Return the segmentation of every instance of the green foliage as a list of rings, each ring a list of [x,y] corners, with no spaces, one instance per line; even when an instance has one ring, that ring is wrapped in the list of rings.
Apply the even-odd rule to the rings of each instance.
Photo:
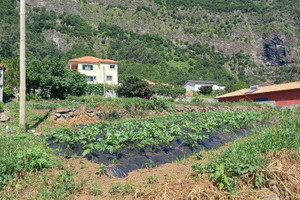
[[[102,84],[87,84],[87,86],[85,88],[85,94],[88,95],[96,95],[103,96],[104,92],[104,85]]]
[[[93,184],[90,189],[89,192],[90,194],[94,196],[98,196],[102,194],[103,192],[97,184]]]
[[[135,189],[134,188],[131,184],[126,184],[116,183],[112,185],[109,191],[109,194],[114,195],[119,195],[123,196],[124,195],[133,193]]]
[[[293,65],[289,66],[285,66],[279,67],[276,69],[276,73],[279,74],[281,75],[277,77],[275,83],[289,82],[298,81],[300,78],[300,65]]]
[[[117,111],[113,109],[114,110],[110,110],[109,113],[108,112],[106,116],[105,116],[107,120],[112,120],[119,119],[120,118],[120,114],[117,112],[119,111]]]
[[[169,9],[175,9],[179,7],[183,7],[185,9],[193,8],[194,7],[201,7],[205,9],[209,10],[213,12],[232,12],[236,10],[239,10],[246,13],[251,12],[258,13],[262,13],[267,11],[268,10],[274,10],[280,8],[288,13],[289,9],[296,13],[295,8],[291,7],[297,2],[296,0],[288,1],[284,1],[284,3],[281,2],[283,1],[277,0],[273,2],[272,1],[272,6],[269,6],[269,5],[268,1],[258,1],[236,0],[227,0],[229,1],[220,0],[211,1],[201,0],[154,0],[154,2],[160,5],[166,6]]]
[[[46,64],[36,59],[29,59],[27,63],[27,80],[26,82],[27,92],[31,92],[35,93],[36,90],[40,90],[40,95],[44,98],[57,98],[64,99],[69,94],[76,95],[80,95],[84,94],[84,90],[87,86],[85,75],[79,73],[75,71],[70,71],[64,68],[64,64],[59,61],[54,59],[48,61],[48,63]]]
[[[281,120],[280,124],[272,127],[257,130],[255,135],[247,140],[239,140],[235,142],[228,148],[221,152],[219,156],[213,161],[204,166],[199,165],[199,163],[195,163],[192,168],[201,175],[203,173],[209,173],[211,178],[221,187],[233,192],[234,180],[246,174],[254,176],[254,186],[258,187],[264,182],[264,178],[257,172],[265,167],[267,162],[265,158],[265,154],[270,151],[279,150],[286,148],[293,150],[299,149],[300,143],[300,125],[299,110],[295,109],[291,110],[273,111],[268,114],[275,116]]]
[[[102,162],[97,169],[96,174],[100,176],[104,174],[104,168],[105,166]]]
[[[154,174],[153,174],[148,177],[147,178],[148,183],[152,185],[153,184],[158,182],[158,176]]]
[[[0,113],[4,111],[5,104],[2,102],[0,102]]]
[[[60,173],[57,177],[54,178],[54,180],[48,180],[51,178],[47,177],[43,177],[41,178],[42,182],[47,186],[40,192],[40,197],[38,196],[34,198],[34,197],[31,199],[55,199],[70,198],[72,194],[73,195],[75,194],[79,191],[80,185],[74,182],[74,176],[75,172],[74,171],[64,170],[64,171]]]
[[[136,77],[128,77],[122,81],[122,85],[119,87],[117,91],[119,96],[126,97],[143,97],[143,89],[144,89],[148,86],[147,82],[144,81]]]
[[[162,96],[175,98],[180,97],[185,97],[186,91],[186,89],[182,87],[176,87],[174,88],[170,86],[162,85],[156,85],[153,87],[157,90],[157,94]]]
[[[14,99],[14,94],[12,88],[9,86],[5,86],[3,89],[3,98],[4,102],[9,102],[13,97]]]
[[[46,137],[54,137],[57,143],[66,143],[71,147],[78,143],[82,144],[84,151],[83,156],[95,150],[100,150],[108,152],[111,154],[116,153],[123,148],[132,149],[143,149],[150,147],[154,150],[158,148],[168,148],[172,141],[182,139],[192,147],[196,147],[201,140],[208,137],[206,132],[215,133],[217,128],[221,128],[225,132],[232,131],[243,128],[250,128],[254,124],[268,119],[270,111],[245,111],[241,112],[222,112],[194,113],[174,114],[156,117],[150,117],[146,120],[134,119],[125,120],[114,122],[106,122],[104,121],[97,124],[82,127],[78,127],[76,131],[66,128],[60,128],[48,133]],[[99,139],[95,139],[98,134],[103,135]]]
[[[199,94],[208,95],[210,95],[212,92],[213,91],[212,86],[201,86],[198,91]]]
[[[15,135],[11,135],[7,136],[3,135],[0,135],[0,144],[1,148],[0,155],[0,189],[6,186],[9,181],[22,176],[27,172],[36,172],[43,169],[52,167],[54,164],[54,162],[49,148],[46,148],[44,143],[37,139],[33,136],[25,134],[19,134]]]
[[[232,85],[236,88],[243,84],[256,84],[265,80],[261,74],[262,70],[254,63],[250,54],[240,53],[230,56],[226,56],[216,51],[214,47],[203,44],[180,40],[174,41],[165,38],[177,37],[182,29],[187,37],[183,38],[201,38],[206,41],[214,38],[229,39],[242,44],[254,42],[252,38],[232,38],[233,32],[239,34],[239,30],[246,30],[252,35],[270,31],[267,29],[280,26],[275,32],[282,32],[296,44],[298,40],[296,32],[297,28],[296,23],[300,15],[296,5],[298,0],[282,1],[276,0],[271,2],[267,1],[223,0],[212,1],[180,0],[153,0],[157,4],[153,7],[138,4],[136,9],[126,8],[127,3],[117,6],[107,5],[90,5],[83,1],[79,2],[81,10],[87,18],[83,19],[79,16],[47,10],[43,8],[30,8],[27,13],[26,30],[26,56],[37,59],[45,65],[53,65],[52,58],[61,59],[61,66],[65,65],[68,59],[88,55],[120,60],[119,73],[120,80],[130,76],[135,76],[149,79],[155,82],[168,83],[176,86],[181,85],[188,79],[203,79],[217,81],[221,84],[228,86]],[[0,41],[0,55],[6,59],[12,59],[18,56],[19,40],[19,15],[16,2],[11,0],[0,0],[0,30],[1,34]],[[83,82],[75,86],[73,91],[64,91],[65,81],[55,81],[54,88],[59,88],[61,95],[54,91],[56,98],[64,98],[67,94],[78,95],[82,94]],[[13,73],[10,83],[11,88],[19,88],[12,85],[18,85],[18,65],[16,62],[8,73]],[[297,74],[287,73],[291,75],[281,76],[286,70],[280,69],[277,82],[292,80],[297,80]],[[140,34],[138,24],[134,24],[137,16],[140,22],[154,21],[145,28],[146,33]],[[253,20],[249,13],[258,13],[258,21],[264,22],[257,25],[251,24]],[[49,40],[53,34],[57,34],[60,38],[58,46]],[[111,12],[111,16],[105,15],[98,18],[103,21],[95,20],[99,13]],[[274,16],[277,11],[283,12],[283,18]],[[124,20],[128,24],[120,26],[120,21]],[[97,28],[92,27],[94,23],[99,23]],[[174,33],[173,37],[169,37],[170,33]],[[214,18],[216,12],[219,17]],[[49,96],[45,90],[45,96]],[[117,15],[120,20],[116,20]]]

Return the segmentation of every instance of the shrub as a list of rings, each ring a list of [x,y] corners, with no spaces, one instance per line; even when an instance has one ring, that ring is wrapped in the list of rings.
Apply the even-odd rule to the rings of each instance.
[[[119,119],[120,118],[120,114],[115,110],[110,110],[108,114],[106,115],[106,119],[111,120]]]
[[[122,85],[118,88],[117,92],[119,96],[127,97],[138,97],[142,98],[143,96],[143,89],[147,87],[148,85],[148,83],[136,77],[129,77],[123,80]]]
[[[13,98],[14,98],[14,94],[12,88],[9,86],[5,86],[3,89],[3,98],[4,102],[8,102],[9,101]]]
[[[201,87],[200,87],[198,92],[199,94],[208,95],[212,93],[212,86],[203,86]]]
[[[186,93],[186,89],[182,87],[171,88],[170,86],[162,85],[156,85],[153,87],[157,90],[157,94],[162,96],[175,98],[180,97],[184,97]]]
[[[102,84],[87,84],[87,86],[85,88],[85,94],[88,95],[99,95],[103,96],[104,94],[104,85]]]

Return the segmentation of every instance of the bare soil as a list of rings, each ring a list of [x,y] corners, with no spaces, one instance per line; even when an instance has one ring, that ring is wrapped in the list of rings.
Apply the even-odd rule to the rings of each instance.
[[[74,198],[79,200],[86,199],[162,199],[192,199],[190,200],[204,199],[263,199],[266,195],[275,194],[281,199],[300,199],[300,157],[299,153],[286,150],[268,153],[268,157],[269,163],[266,169],[261,171],[267,177],[267,181],[259,188],[254,187],[252,177],[245,176],[245,181],[238,182],[238,189],[235,194],[227,192],[223,190],[219,190],[207,176],[197,177],[191,169],[191,165],[195,162],[195,156],[175,162],[166,164],[155,168],[136,170],[128,174],[128,177],[122,179],[114,177],[110,178],[105,175],[100,176],[95,173],[99,165],[88,161],[84,159],[72,159],[68,160],[68,166],[77,173],[75,177],[75,181],[88,180],[86,188]],[[108,192],[114,183],[129,184],[135,187],[135,192],[129,195],[123,196],[113,196]],[[88,189],[93,184],[97,184],[104,193],[100,196],[91,196]],[[204,165],[211,156],[209,152],[203,152],[204,159],[200,161]],[[157,181],[152,184],[148,180],[152,177],[157,177]],[[229,143],[220,149],[223,149],[230,145]]]

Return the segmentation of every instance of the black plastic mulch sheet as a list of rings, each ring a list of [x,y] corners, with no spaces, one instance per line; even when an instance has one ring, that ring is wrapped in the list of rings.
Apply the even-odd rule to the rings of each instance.
[[[244,137],[251,131],[244,129],[243,130],[239,130],[233,133],[217,133],[213,134],[207,132],[208,138],[198,142],[198,146],[193,148],[189,144],[181,142],[182,140],[173,141],[168,149],[164,149],[163,147],[159,148],[154,151],[150,148],[142,150],[129,150],[125,149],[121,151],[117,154],[110,154],[106,152],[100,151],[93,151],[84,157],[93,162],[100,163],[107,165],[113,164],[113,166],[105,168],[106,175],[111,174],[114,176],[121,178],[128,176],[128,173],[134,170],[145,168],[149,168],[172,162],[178,159],[181,159],[195,152],[207,149],[207,150],[212,149],[219,147],[223,144],[234,140],[238,137]],[[81,144],[75,145],[70,148],[67,144],[61,143],[55,143],[55,139],[48,139],[47,141],[50,147],[56,149],[61,148],[60,155],[69,158],[73,155],[81,156],[83,152],[82,146]]]

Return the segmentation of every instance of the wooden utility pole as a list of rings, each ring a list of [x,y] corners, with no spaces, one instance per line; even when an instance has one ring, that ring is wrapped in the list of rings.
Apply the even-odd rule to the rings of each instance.
[[[2,67],[0,64],[0,102],[3,102],[3,87],[4,73],[4,68],[5,70],[4,64]]]
[[[19,120],[20,130],[22,131],[26,131],[25,117],[26,115],[25,111],[26,107],[26,78],[25,51],[25,39],[26,35],[25,30],[25,0],[20,0],[20,113]]]

